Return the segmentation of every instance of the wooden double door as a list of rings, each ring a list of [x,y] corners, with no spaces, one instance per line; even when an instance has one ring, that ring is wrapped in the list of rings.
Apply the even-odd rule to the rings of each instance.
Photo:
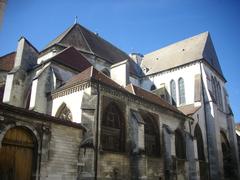
[[[34,179],[34,172],[36,168],[35,164],[36,160],[34,160],[36,157],[36,149],[37,151],[35,138],[29,133],[27,129],[18,127],[16,127],[8,130],[4,137],[4,138],[2,142],[2,146],[0,149],[0,180],[30,180]]]

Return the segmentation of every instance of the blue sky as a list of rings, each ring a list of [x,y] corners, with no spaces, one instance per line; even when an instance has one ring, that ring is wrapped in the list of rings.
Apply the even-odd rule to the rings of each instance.
[[[209,31],[213,40],[224,75],[227,80],[227,86],[233,111],[235,115],[235,120],[240,122],[240,59],[240,1],[236,0],[200,0],[196,1],[190,0],[123,0],[119,1],[115,0],[69,0],[65,1],[61,0],[9,0],[5,10],[3,23],[0,30],[0,56],[12,51],[16,49],[18,39],[23,35],[40,51],[47,43],[74,23],[74,17],[78,15],[78,22],[94,32],[98,32],[100,36],[111,42],[128,53],[133,51],[144,54],[160,48],[174,42],[187,38],[205,31]]]

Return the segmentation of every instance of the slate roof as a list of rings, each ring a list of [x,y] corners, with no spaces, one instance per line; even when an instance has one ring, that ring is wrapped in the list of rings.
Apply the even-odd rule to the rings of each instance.
[[[190,38],[186,39],[170,45],[155,51],[145,55],[144,56],[142,64],[144,68],[145,67],[149,69],[149,70],[146,74],[148,75],[167,70],[176,67],[193,62],[199,60],[204,60],[214,69],[215,69],[218,74],[224,78],[218,59],[211,39],[210,34],[209,32],[206,32],[199,34]]]
[[[53,61],[71,68],[79,72],[80,72],[91,66],[92,66],[86,58],[82,55],[73,47],[69,47],[61,52],[50,59],[50,61]]]
[[[44,49],[46,49],[56,44],[59,44],[67,46],[65,47],[73,46],[79,50],[82,50],[86,52],[94,54],[104,59],[105,59],[111,63],[116,63],[130,58],[127,54],[110,43],[102,38],[98,35],[94,33],[77,23],[76,23],[61,34],[47,45]]]
[[[1,57],[0,58],[0,71],[5,71],[7,72],[11,71],[14,65],[15,60],[16,52],[12,52],[10,53],[5,55]]]
[[[125,87],[126,91],[127,90],[131,93],[141,98],[150,102],[158,105],[165,108],[178,113],[178,114],[185,115],[180,111],[174,106],[173,106],[164,100],[162,99],[158,96],[141,88],[136,86],[132,84],[130,84]]]

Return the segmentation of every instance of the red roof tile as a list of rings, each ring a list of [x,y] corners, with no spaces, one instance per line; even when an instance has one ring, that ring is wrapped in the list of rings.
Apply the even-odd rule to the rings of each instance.
[[[0,58],[0,70],[7,71],[7,72],[11,71],[14,65],[15,60],[16,52],[12,52],[8,54],[1,57]]]
[[[89,68],[88,68],[82,72],[77,75],[76,75],[65,84],[65,85],[58,89],[54,92],[53,93],[60,91],[73,86],[82,82],[84,82],[90,80],[96,80],[109,86],[120,90],[125,92],[126,93],[130,93],[134,95],[150,102],[161,106],[170,110],[178,113],[182,115],[185,115],[181,112],[175,107],[163,100],[158,96],[145,90],[130,84],[125,88],[124,88],[117,83],[101,72],[100,72],[97,70],[92,66]]]
[[[173,106],[164,100],[162,99],[158,96],[141,88],[136,86],[132,84],[129,84],[125,89],[129,91],[131,93],[143,99],[153,103],[161,106],[162,107],[166,108],[170,110],[181,114],[184,115],[181,111],[180,111],[174,106]]]
[[[97,70],[92,66],[82,72],[74,76],[63,86],[59,89],[57,91],[70,87],[76,84],[90,80],[95,80],[100,81],[100,82],[110,86],[121,90],[126,91],[125,88],[124,88],[117,83],[101,72]]]

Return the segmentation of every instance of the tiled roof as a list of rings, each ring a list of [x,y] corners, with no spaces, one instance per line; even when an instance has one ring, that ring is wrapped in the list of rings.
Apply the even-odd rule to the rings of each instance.
[[[97,70],[92,66],[82,72],[74,76],[68,81],[67,81],[65,85],[64,85],[60,88],[55,91],[57,91],[62,90],[66,88],[70,87],[76,84],[90,80],[95,80],[100,81],[100,82],[105,84],[123,91],[126,91],[123,87],[118,84],[107,76],[101,72],[100,72]]]
[[[98,35],[94,33],[77,23],[78,24],[75,24],[69,28],[55,39],[48,44],[45,49],[46,49],[56,44],[62,44],[68,46],[66,47],[73,46],[78,49],[81,50],[94,54],[107,60],[111,63],[114,63],[122,61],[130,58],[127,54],[110,43],[102,38]]]
[[[86,58],[79,53],[75,48],[71,47],[69,47],[50,59],[51,60],[63,65],[67,66],[71,68],[80,72],[91,66],[91,65]]]
[[[185,114],[186,115],[193,115],[196,111],[200,109],[201,106],[195,107],[194,104],[191,104],[187,105],[178,107],[178,111],[179,110]]]
[[[186,64],[199,60],[203,60],[209,64],[212,68],[216,70],[216,72],[224,78],[223,75],[213,44],[209,32],[206,32],[199,34],[190,38],[174,43],[158,50],[157,50],[145,55],[142,62],[142,66],[149,69],[147,73],[146,74],[148,75],[163,71],[180,66]]]
[[[160,105],[160,106],[183,115],[183,113],[178,110],[175,106],[173,106],[164,100],[162,99],[158,96],[141,88],[136,86],[132,84],[128,84],[130,85],[127,85],[125,89],[129,91],[131,93],[143,99],[158,105]]]
[[[78,84],[87,81],[92,80],[96,80],[111,87],[115,88],[122,91],[126,93],[130,93],[138,97],[148,101],[155,104],[159,105],[170,110],[178,113],[182,115],[185,115],[181,112],[175,107],[163,100],[158,96],[152,93],[140,88],[130,84],[124,88],[117,83],[101,72],[100,72],[97,70],[92,66],[91,67],[76,75],[71,79],[63,86],[56,90],[53,94],[60,91]]]
[[[15,60],[16,52],[12,52],[8,54],[1,57],[0,58],[0,70],[9,72],[10,71],[11,71],[14,65]]]

